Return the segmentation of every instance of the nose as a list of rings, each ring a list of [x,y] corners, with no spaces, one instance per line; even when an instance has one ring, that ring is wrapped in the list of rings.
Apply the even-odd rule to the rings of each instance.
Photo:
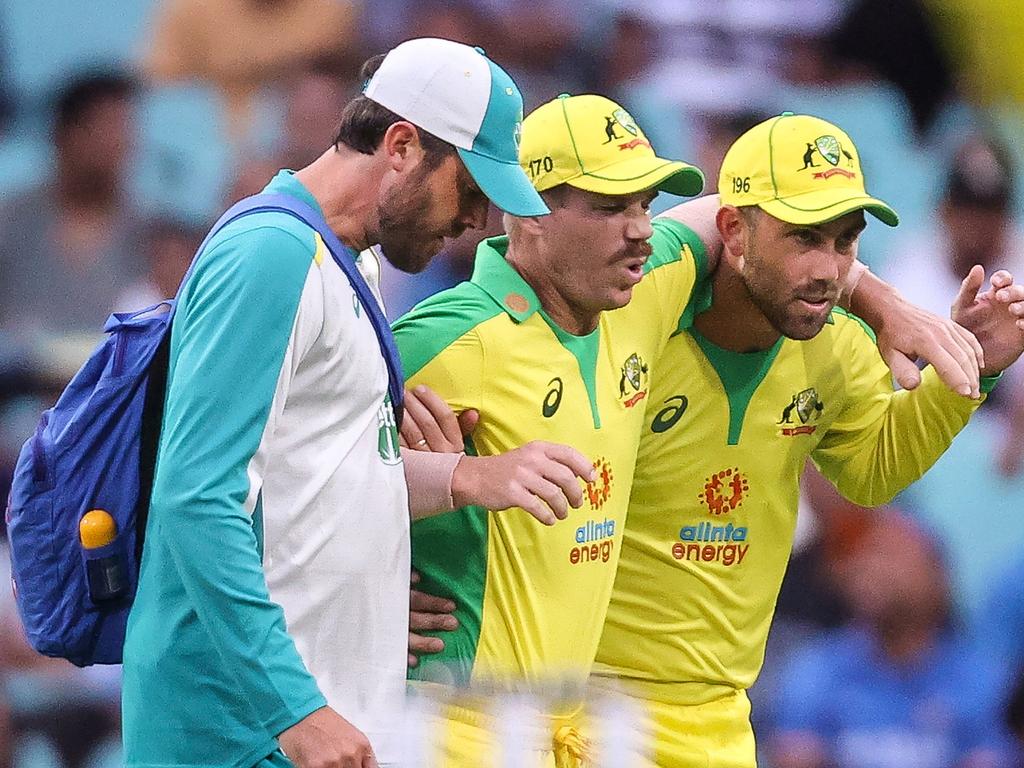
[[[851,256],[840,253],[835,248],[825,247],[816,252],[812,267],[812,276],[813,280],[836,282],[848,269],[852,260]]]
[[[653,235],[653,231],[650,214],[646,211],[634,215],[629,217],[626,228],[625,234],[627,239],[635,241],[643,241],[647,240]]]

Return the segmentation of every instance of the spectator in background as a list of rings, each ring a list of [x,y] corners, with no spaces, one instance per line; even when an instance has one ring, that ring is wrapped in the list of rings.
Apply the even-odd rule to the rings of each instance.
[[[942,768],[999,765],[1005,745],[999,724],[1000,680],[992,655],[970,645],[954,621],[946,566],[935,541],[911,519],[893,510],[883,510],[845,562],[843,588],[855,619],[850,627],[825,634],[796,655],[782,678],[776,733],[769,739],[773,762],[778,768],[811,768],[829,766],[840,768]]]
[[[708,114],[704,116],[701,127],[700,138],[696,152],[696,162],[705,174],[705,194],[717,192],[718,178],[722,162],[727,150],[738,138],[752,127],[766,119],[768,115],[746,110]]]
[[[54,132],[55,172],[52,180],[0,203],[0,327],[16,336],[86,332],[98,335],[108,313],[113,309],[121,285],[138,277],[143,271],[135,253],[136,225],[124,184],[125,172],[132,152],[134,129],[134,83],[127,75],[116,73],[83,75],[69,80],[56,99]]]
[[[7,73],[8,66],[6,52],[0,44],[0,138],[4,135],[11,120],[13,110],[10,98]],[[3,18],[0,16],[0,30],[3,30]],[[0,768],[5,768],[2,761],[2,757],[0,757]]]
[[[288,95],[282,132],[283,144],[280,151],[278,167],[297,169],[305,167],[322,154],[322,148],[332,143],[337,116],[354,93],[358,92],[362,84],[356,82],[355,74],[345,67],[344,63],[330,58],[307,62],[285,81],[284,86]]]
[[[954,92],[954,75],[931,16],[921,0],[856,0],[827,42],[841,65],[844,77],[870,81],[887,80],[903,92],[909,104],[915,126],[920,136],[925,134],[936,116]]]
[[[304,167],[321,155],[323,147],[331,144],[337,116],[350,98],[357,93],[361,84],[357,84],[342,62],[335,59],[324,58],[304,63],[282,79],[280,90],[283,102],[283,117],[278,144],[265,156],[247,157],[232,181],[225,202],[229,205],[247,196],[258,193],[280,168],[295,169]]]
[[[139,257],[147,270],[143,279],[129,286],[121,295],[118,305],[127,309],[141,309],[175,295],[182,279],[203,239],[204,231],[186,222],[167,218],[151,220],[143,227]]]
[[[144,68],[149,79],[155,83],[195,79],[208,80],[220,91],[225,103],[229,133],[235,143],[244,144],[247,139],[254,100],[262,87],[309,61],[325,56],[342,58],[354,70],[361,57],[357,36],[357,4],[352,0],[164,0],[154,20],[152,38],[146,48]]]

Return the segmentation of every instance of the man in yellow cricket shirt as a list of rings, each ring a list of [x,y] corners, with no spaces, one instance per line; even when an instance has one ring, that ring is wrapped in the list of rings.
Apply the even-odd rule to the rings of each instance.
[[[870,507],[883,503],[923,474],[944,451],[981,402],[949,391],[929,367],[916,390],[895,392],[869,327],[835,306],[845,274],[854,260],[865,211],[892,227],[898,222],[894,210],[866,193],[858,151],[844,131],[816,117],[785,114],[760,124],[736,140],[724,159],[719,186],[722,205],[716,219],[724,254],[691,323],[685,318],[655,366],[616,581],[596,661],[594,683],[598,689],[615,688],[642,701],[652,716],[655,764],[661,768],[754,768],[755,752],[746,691],[758,675],[779,588],[790,553],[796,519],[799,478],[808,456],[848,499]],[[996,304],[994,292],[976,298],[985,274],[975,266],[956,299],[952,315],[976,334],[985,354],[980,390],[990,392],[1000,372],[1022,353],[1024,335],[1015,323],[1020,304]],[[810,145],[820,162],[801,169],[801,158]],[[993,280],[995,289],[1007,286],[1007,274]],[[1012,286],[1007,301],[1020,298],[1020,286]]]
[[[447,684],[489,684],[503,689],[567,680],[581,691],[590,671],[613,581],[640,431],[649,394],[650,362],[659,356],[706,265],[700,238],[667,216],[652,224],[647,210],[658,190],[693,196],[703,188],[703,174],[685,163],[658,158],[630,114],[606,98],[589,95],[556,98],[527,117],[521,149],[524,166],[553,213],[541,218],[506,218],[507,235],[480,243],[472,280],[428,299],[395,324],[395,334],[410,386],[427,384],[458,411],[473,409],[483,414],[470,448],[483,454],[496,454],[538,438],[569,444],[592,459],[597,478],[586,487],[584,505],[551,531],[524,515],[498,515],[476,507],[417,522],[413,527],[414,566],[422,575],[424,590],[455,599],[459,625],[442,652],[411,671],[414,680]],[[443,765],[480,766],[493,754],[493,723],[483,710],[469,706],[450,710]],[[569,727],[580,703],[571,701],[546,719],[536,753],[538,765],[553,764],[552,739],[561,765],[578,758]],[[613,123],[617,138],[609,142],[605,128]],[[556,488],[532,488],[543,499]]]

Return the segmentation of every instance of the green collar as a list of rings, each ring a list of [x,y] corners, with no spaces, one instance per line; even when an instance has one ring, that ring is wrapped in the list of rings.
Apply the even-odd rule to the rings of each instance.
[[[508,248],[508,236],[498,236],[484,240],[478,245],[474,269],[471,282],[482,289],[511,317],[518,323],[522,323],[540,309],[540,302],[533,289],[505,258]]]

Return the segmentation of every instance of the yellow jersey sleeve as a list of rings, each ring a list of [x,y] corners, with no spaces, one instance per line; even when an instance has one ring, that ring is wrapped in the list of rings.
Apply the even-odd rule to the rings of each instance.
[[[842,411],[812,454],[813,462],[847,499],[865,506],[877,506],[888,502],[899,492],[922,476],[949,446],[983,400],[971,400],[948,390],[931,366],[924,370],[921,384],[912,391],[894,391],[889,370],[880,356],[870,332],[860,330],[852,324],[845,336],[848,343],[839,358],[846,361],[847,393]]]
[[[482,410],[485,352],[477,326],[501,311],[487,295],[470,283],[463,283],[426,300],[396,322],[393,328],[408,387],[424,384],[434,390],[457,413],[470,409]]]
[[[636,287],[630,303],[623,311],[638,315],[636,321],[644,323],[646,327],[658,327],[661,345],[678,329],[689,327],[695,315],[709,306],[711,297],[706,250],[698,235],[680,222],[665,217],[653,221],[653,234],[649,241],[652,251],[644,269],[644,278]]]

